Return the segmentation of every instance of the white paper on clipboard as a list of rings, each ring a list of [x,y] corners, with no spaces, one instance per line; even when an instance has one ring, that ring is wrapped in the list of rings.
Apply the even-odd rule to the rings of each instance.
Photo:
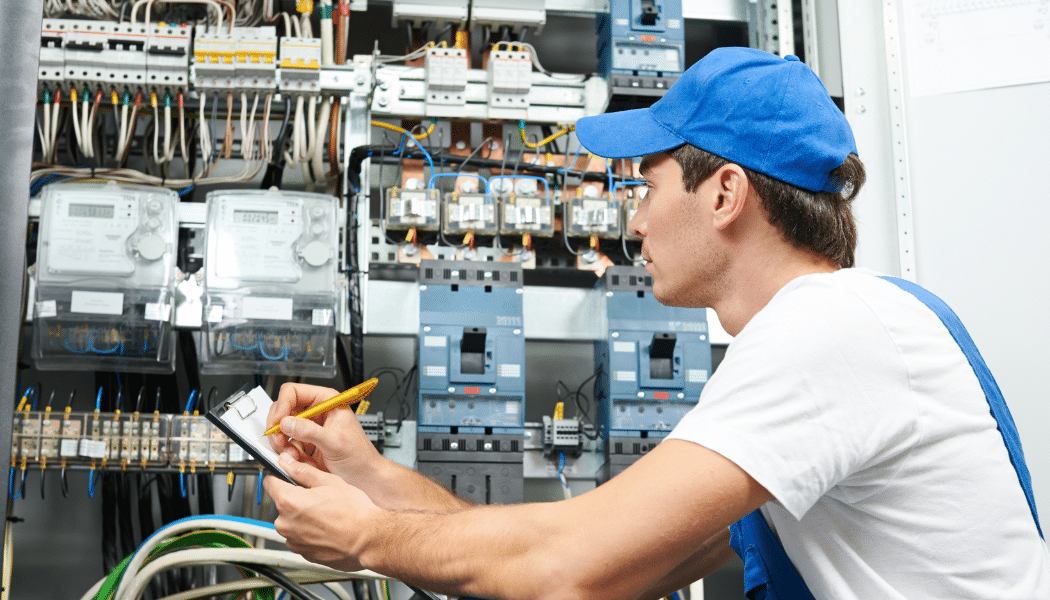
[[[270,447],[269,438],[262,436],[266,428],[266,419],[269,409],[273,402],[261,387],[257,387],[242,394],[236,394],[209,413],[209,419],[229,437],[272,472],[289,482],[294,483],[289,474],[280,466],[279,455]]]

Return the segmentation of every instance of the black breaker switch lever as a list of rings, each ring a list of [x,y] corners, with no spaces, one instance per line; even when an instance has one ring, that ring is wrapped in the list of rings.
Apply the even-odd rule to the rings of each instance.
[[[464,329],[460,347],[461,355],[461,373],[466,374],[485,374],[485,345],[487,333],[486,328],[480,327],[465,327]]]
[[[659,333],[654,333],[652,342],[649,349],[650,361],[650,377],[653,379],[673,379],[673,358],[674,348],[676,341],[676,334],[672,333]]]

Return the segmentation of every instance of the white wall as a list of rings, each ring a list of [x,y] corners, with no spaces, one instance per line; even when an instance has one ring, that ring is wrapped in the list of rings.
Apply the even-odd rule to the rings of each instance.
[[[1050,168],[1050,82],[919,97],[903,93],[910,196],[912,206],[916,281],[943,298],[963,320],[995,376],[1017,422],[1044,527],[1050,516],[1050,444],[1044,431],[1050,423],[1050,393],[1043,381],[1050,357],[1050,235],[1046,231],[1050,216],[1050,193],[1046,185]],[[895,259],[898,241],[892,168],[890,104],[896,102],[886,83],[886,54],[882,3],[838,3],[846,113],[857,133],[859,149],[869,169],[869,186],[857,203],[860,236],[859,263],[898,275],[900,262]],[[909,55],[904,43],[904,82],[920,57]],[[1048,61],[1050,56],[1028,57],[1016,60]],[[896,15],[906,36],[909,23]]]

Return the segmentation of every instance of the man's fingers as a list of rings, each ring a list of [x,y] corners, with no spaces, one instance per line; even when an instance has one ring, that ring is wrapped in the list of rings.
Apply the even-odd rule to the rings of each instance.
[[[291,477],[297,483],[303,487],[310,488],[323,485],[332,475],[320,470],[314,465],[299,461],[289,452],[284,452],[280,457],[279,464]]]
[[[338,445],[341,441],[331,428],[326,428],[310,420],[291,416],[283,418],[280,422],[282,433],[292,440],[315,446],[325,456],[329,458],[337,458],[339,453]],[[331,413],[334,417],[337,410],[349,412],[348,409],[336,409]]]

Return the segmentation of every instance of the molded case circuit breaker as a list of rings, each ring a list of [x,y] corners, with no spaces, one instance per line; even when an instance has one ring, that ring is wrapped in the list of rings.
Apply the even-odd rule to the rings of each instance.
[[[600,475],[604,480],[616,475],[658,444],[696,403],[711,371],[711,349],[705,310],[665,306],[652,295],[652,278],[640,267],[613,266],[607,269],[595,290],[598,301],[605,304],[605,338],[595,342],[595,363],[602,371],[596,379],[595,396],[599,412],[598,424],[606,458],[604,470]]]
[[[465,261],[423,260],[420,267],[419,385],[417,450],[418,470],[443,484],[462,497],[482,504],[523,502],[523,457],[525,374],[525,352],[523,326],[523,271],[518,263],[481,263]]]
[[[609,13],[595,15],[599,41],[598,52],[599,72],[609,80],[612,96],[650,96],[652,101],[658,98],[670,87],[685,68],[684,24],[681,0],[608,0]]]

